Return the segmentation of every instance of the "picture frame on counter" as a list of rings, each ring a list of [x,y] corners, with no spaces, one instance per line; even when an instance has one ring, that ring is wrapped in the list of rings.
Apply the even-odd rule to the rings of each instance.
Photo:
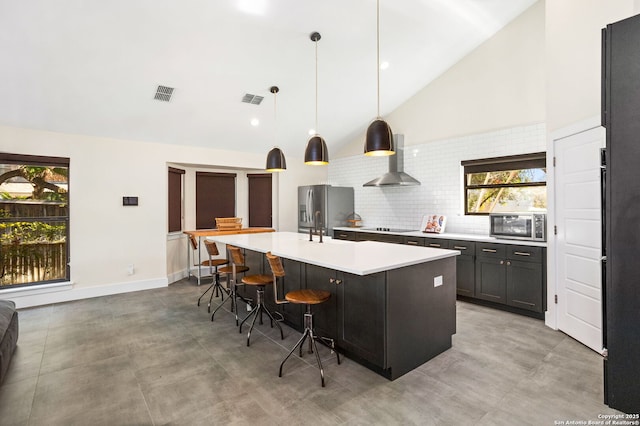
[[[423,233],[433,233],[437,234],[445,232],[446,220],[446,216],[439,214],[428,214],[423,216],[421,224],[421,229]]]

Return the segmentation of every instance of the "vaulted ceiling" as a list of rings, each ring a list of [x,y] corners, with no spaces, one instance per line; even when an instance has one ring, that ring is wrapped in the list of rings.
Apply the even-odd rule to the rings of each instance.
[[[318,131],[328,143],[330,154],[363,133],[376,114],[376,0],[91,0],[0,0],[0,124],[70,133],[265,153],[276,144],[289,156],[302,158],[310,130],[315,127],[316,89],[316,46],[308,36],[318,30],[323,38],[317,43],[318,73]],[[534,3],[537,0],[380,0],[380,62],[388,62],[388,68],[380,71],[380,99],[382,116],[392,111]],[[175,88],[169,103],[153,99],[159,85]],[[265,97],[259,105],[241,102],[246,93]],[[275,104],[269,89],[274,84],[280,88]],[[257,126],[250,125],[253,118],[260,122]]]

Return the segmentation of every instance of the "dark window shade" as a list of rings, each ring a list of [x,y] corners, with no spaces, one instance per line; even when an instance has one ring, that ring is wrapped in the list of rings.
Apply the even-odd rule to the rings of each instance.
[[[272,227],[272,174],[248,174],[249,194],[249,222],[248,226],[253,227]]]
[[[465,174],[472,173],[478,173],[492,171],[516,170],[525,169],[542,168],[546,167],[546,152],[539,152],[537,153],[501,157],[483,159],[462,161],[461,164],[464,168]]]
[[[70,165],[70,159],[65,157],[50,157],[44,156],[28,155],[5,153],[0,152],[0,163],[9,164],[25,164],[34,166],[67,167]]]
[[[182,230],[182,176],[186,171],[170,167],[169,166],[168,173],[168,232],[176,232]]]
[[[215,227],[215,217],[233,217],[236,215],[235,196],[235,182],[236,174],[225,173],[196,172],[196,229],[209,229]]]

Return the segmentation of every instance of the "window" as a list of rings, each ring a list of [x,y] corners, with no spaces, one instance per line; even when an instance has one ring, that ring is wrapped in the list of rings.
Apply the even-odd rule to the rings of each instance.
[[[70,273],[68,264],[69,254],[69,204],[68,193],[69,159],[0,153],[0,287],[11,287],[65,281],[69,281]]]
[[[186,171],[170,167],[168,169],[168,232],[178,232],[182,230],[183,222],[182,223],[183,213],[183,177]]]
[[[546,209],[546,156],[544,152],[528,154],[476,160],[462,161],[464,173],[465,215],[486,215],[495,211],[526,211],[538,209]]]
[[[208,229],[215,228],[215,217],[235,217],[236,213],[236,193],[235,182],[236,174],[229,173],[196,172],[196,229]]]

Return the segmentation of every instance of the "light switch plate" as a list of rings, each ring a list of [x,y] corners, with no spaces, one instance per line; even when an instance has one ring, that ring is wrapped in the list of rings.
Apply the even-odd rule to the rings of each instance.
[[[434,277],[434,287],[437,287],[442,285],[443,283],[443,278],[441,274],[440,276],[438,276]]]

